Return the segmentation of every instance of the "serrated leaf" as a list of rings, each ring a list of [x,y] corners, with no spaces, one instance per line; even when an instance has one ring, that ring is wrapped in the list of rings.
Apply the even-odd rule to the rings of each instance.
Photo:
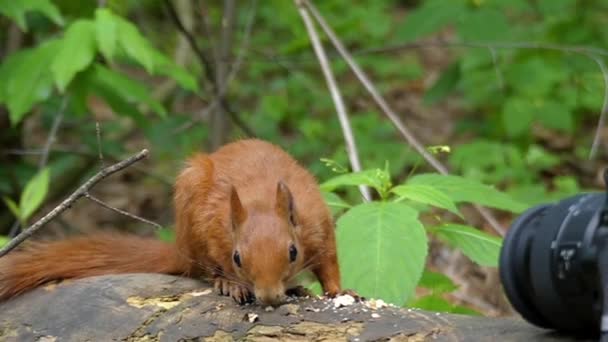
[[[431,205],[443,209],[445,209],[461,217],[462,217],[454,202],[442,191],[434,187],[426,185],[406,185],[398,185],[390,190],[399,196],[399,199],[407,199],[425,204]]]
[[[440,273],[425,270],[423,273],[418,286],[424,288],[431,290],[436,294],[441,294],[450,292],[455,291],[458,287],[450,278]]]
[[[117,29],[118,29],[115,17],[111,11],[106,8],[98,8],[95,13],[95,37],[100,51],[106,59],[111,61],[114,56],[118,40]]]
[[[90,20],[77,20],[68,27],[63,38],[60,42],[60,48],[58,54],[54,59],[51,68],[58,88],[62,93],[77,73],[85,69],[92,63],[95,56],[97,47],[95,39],[95,24]]]
[[[56,40],[50,40],[33,48],[21,50],[7,57],[0,67],[0,102],[5,103],[9,110],[9,116],[12,125],[17,125],[36,103],[46,100],[52,93],[53,78],[48,64],[44,61],[51,61],[56,54],[59,48],[59,42]]]
[[[362,171],[343,174],[335,177],[321,184],[320,188],[324,191],[330,192],[338,188],[346,186],[352,186],[367,185],[372,187],[382,194],[390,188],[390,177],[385,170],[377,169],[371,169]]]
[[[190,91],[195,92],[199,92],[199,87],[196,75],[195,75],[176,64],[167,57],[158,51],[154,51],[152,54],[154,62],[155,68],[155,72],[160,75],[164,75],[172,78],[183,88]]]
[[[381,298],[389,303],[404,304],[413,294],[424,268],[428,248],[426,231],[418,219],[416,211],[405,204],[390,202],[372,202],[362,204],[354,207],[340,217],[337,223],[337,233],[338,251],[344,287],[354,289],[363,296],[373,298]]]
[[[19,208],[15,201],[7,197],[3,196],[3,199],[6,205],[14,216],[18,219],[21,217]]]
[[[20,199],[20,215],[21,221],[26,221],[38,208],[44,199],[48,191],[50,176],[49,168],[44,168],[37,173],[26,185]]]
[[[439,238],[439,239],[460,250],[468,257],[475,262],[483,266],[497,267],[502,241],[500,238],[491,235],[469,226],[454,224],[445,224],[440,226],[429,229],[429,231]]]
[[[139,112],[136,107],[139,104],[146,104],[160,116],[164,117],[168,114],[162,104],[153,98],[147,86],[140,82],[118,73],[99,64],[95,64],[91,72],[91,77],[98,93],[111,102],[110,105],[115,105],[119,107],[117,114],[121,115],[128,114],[136,118],[140,116]]]
[[[150,73],[154,73],[155,68],[154,61],[154,49],[149,42],[139,31],[136,26],[121,17],[115,16],[118,33],[118,39],[121,46],[128,56],[132,58],[139,63]]]
[[[420,174],[410,178],[407,183],[409,185],[429,185],[434,187],[445,193],[455,202],[467,202],[509,211],[516,213],[520,213],[527,209],[526,205],[513,199],[508,195],[494,188],[476,181],[453,175],[442,175],[441,174]]]
[[[0,0],[0,14],[2,14],[13,19],[22,30],[27,31],[27,25],[25,17],[26,13],[32,11],[40,12],[58,25],[63,25],[64,21],[57,7],[49,0],[21,0],[17,1],[13,0]]]

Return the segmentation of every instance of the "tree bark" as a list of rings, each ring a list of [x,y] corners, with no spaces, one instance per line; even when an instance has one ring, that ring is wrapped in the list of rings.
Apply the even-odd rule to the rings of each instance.
[[[227,297],[216,295],[207,284],[192,279],[152,274],[132,274],[95,277],[49,285],[0,304],[0,341],[176,341],[180,340],[221,341],[243,340],[252,341],[336,341],[386,341],[559,341],[569,340],[563,336],[534,327],[519,319],[505,318],[501,319],[427,312],[419,310],[386,307],[373,310],[365,302],[335,309],[333,300],[313,298],[294,299],[289,303],[270,311],[256,305],[239,306]]]

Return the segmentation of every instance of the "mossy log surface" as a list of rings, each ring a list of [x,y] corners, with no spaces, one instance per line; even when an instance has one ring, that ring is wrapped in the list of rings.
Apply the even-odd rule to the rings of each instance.
[[[564,341],[569,339],[550,332],[536,328],[519,319],[503,319],[435,313],[391,307],[372,309],[365,302],[337,308],[331,300],[314,298],[296,299],[270,312],[257,305],[239,306],[229,298],[215,294],[207,284],[192,279],[152,274],[131,274],[95,277],[46,286],[9,301],[0,304],[0,341],[217,341],[245,340],[250,341],[425,341]]]

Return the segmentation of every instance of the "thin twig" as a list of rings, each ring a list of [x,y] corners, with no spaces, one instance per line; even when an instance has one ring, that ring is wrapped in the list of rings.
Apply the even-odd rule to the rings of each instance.
[[[438,171],[442,174],[448,174],[448,169],[437,159],[425,149],[423,145],[405,125],[380,94],[369,78],[359,66],[332,29],[327,23],[315,6],[309,0],[296,0],[305,5],[310,11],[334,45],[340,54],[351,68],[359,80],[367,90],[386,116],[390,119],[410,145],[419,153]],[[503,237],[506,231],[498,222],[488,210],[476,204],[475,207],[478,211],[494,229],[498,233]]]
[[[54,119],[46,142],[43,148],[41,157],[39,161],[39,170],[45,167],[48,161],[49,155],[51,148],[52,144],[55,142],[57,133],[63,119],[64,113],[67,107],[69,100],[69,95],[66,95],[62,100],[60,107]]]
[[[593,55],[589,55],[596,63],[602,72],[604,84],[604,96],[603,103],[596,131],[590,152],[589,159],[593,159],[597,152],[599,146],[601,135],[601,130],[604,126],[606,117],[608,110],[608,70],[604,62],[600,57]]]
[[[88,180],[60,204],[50,212],[23,231],[19,235],[14,238],[0,250],[0,257],[5,255],[20,244],[30,237],[37,231],[47,223],[67,209],[71,207],[78,199],[82,197],[94,186],[101,180],[119,171],[148,156],[149,152],[146,148],[137,154],[132,156],[129,158],[103,169]]]
[[[136,220],[140,221],[153,226],[159,229],[162,229],[162,226],[157,223],[120,209],[112,206],[104,202],[96,197],[92,195],[88,192],[85,192],[84,197],[85,197],[99,205],[105,208],[113,211]]]
[[[236,126],[244,132],[247,136],[254,137],[255,135],[253,131],[239,116],[230,106],[225,97],[226,90],[219,86],[216,81],[216,71],[203,49],[198,45],[194,36],[183,24],[175,8],[170,0],[164,0],[164,4],[168,10],[171,19],[180,32],[186,39],[198,58],[204,69],[204,73],[210,85],[212,86],[214,95],[217,97],[221,108],[227,113]]]
[[[305,25],[316,55],[326,80],[327,85],[331,94],[343,132],[346,145],[346,148],[353,171],[361,171],[362,167],[359,158],[356,144],[354,136],[346,110],[341,93],[338,87],[323,47],[321,43],[313,22],[308,13],[301,0],[294,0],[296,5]],[[369,188],[361,185],[360,190],[365,200],[371,200],[371,196]]]
[[[197,56],[203,66],[205,70],[205,74],[210,82],[210,83],[214,83],[213,79],[214,71],[213,66],[209,59],[197,43],[195,38],[192,33],[187,30],[179,17],[175,8],[170,0],[163,0],[164,4],[168,11],[173,22],[178,29],[187,40],[190,46],[193,50]]]
[[[257,0],[251,0],[249,15],[243,34],[243,39],[237,57],[231,67],[228,75],[226,78],[226,83],[224,88],[219,90],[223,93],[225,92],[227,87],[236,76],[246,56],[249,49],[251,34],[253,30],[253,23],[254,25],[257,9]]]
[[[102,151],[101,136],[101,130],[99,122],[96,122],[96,133],[98,149],[98,155],[101,167],[103,168],[105,163],[104,164],[104,159]]]
[[[236,0],[224,0],[224,5],[223,14],[220,26],[221,27],[219,44],[214,55],[214,59],[216,67],[215,72],[215,96],[220,100],[220,106],[217,106],[215,111],[211,115],[211,125],[212,129],[211,136],[211,149],[214,150],[220,147],[226,139],[230,128],[226,107],[226,94],[221,91],[226,88],[226,84],[228,71],[228,62],[230,58],[233,40],[234,25],[236,14]]]

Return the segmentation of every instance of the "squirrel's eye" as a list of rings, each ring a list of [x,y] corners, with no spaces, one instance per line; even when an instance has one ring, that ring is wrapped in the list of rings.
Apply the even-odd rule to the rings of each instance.
[[[233,255],[233,259],[235,264],[239,267],[241,267],[241,262],[240,255],[238,251],[235,251]]]
[[[292,243],[289,248],[289,252],[290,262],[294,262],[296,260],[297,254],[298,253],[296,248]]]

